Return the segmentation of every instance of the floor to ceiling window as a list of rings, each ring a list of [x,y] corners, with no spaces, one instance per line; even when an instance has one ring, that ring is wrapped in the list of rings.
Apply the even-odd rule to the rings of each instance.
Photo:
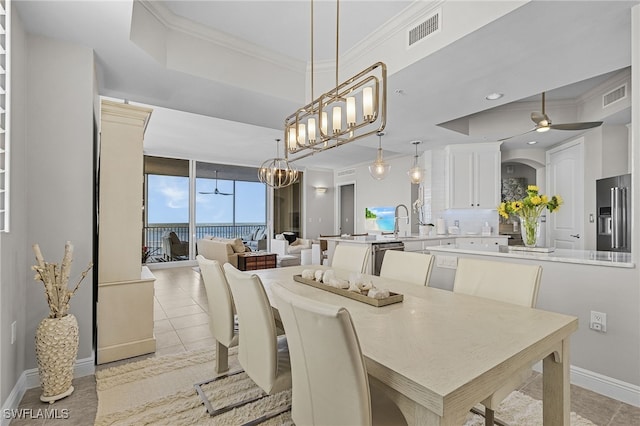
[[[197,162],[196,164],[196,238],[200,238],[205,235],[210,235],[226,238],[241,238],[248,242],[257,230],[266,228],[267,211],[266,206],[266,186],[258,181],[256,169],[252,168]]]
[[[144,263],[175,261],[195,259],[196,247],[189,236],[194,236],[193,241],[208,235],[225,238],[242,238],[253,250],[266,248],[266,235],[267,219],[266,186],[258,181],[256,168],[252,168],[149,156],[145,156],[144,180],[143,243],[142,259]],[[259,236],[260,244],[255,238]]]
[[[184,160],[145,156],[144,163],[144,191],[143,240],[142,259],[144,263],[185,260],[189,259],[189,207],[190,203],[189,190],[189,160]]]

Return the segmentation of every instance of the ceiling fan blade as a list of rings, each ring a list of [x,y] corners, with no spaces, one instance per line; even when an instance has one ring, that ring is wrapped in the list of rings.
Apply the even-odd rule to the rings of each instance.
[[[533,128],[533,129],[526,131],[526,132],[515,135],[500,139],[496,140],[499,142],[505,141],[513,138],[527,134],[532,132],[536,130],[536,128]]]
[[[584,130],[594,128],[599,126],[603,124],[602,120],[597,122],[592,122],[572,123],[558,124],[554,124],[550,126],[551,129],[560,130]]]
[[[200,191],[197,193],[207,195],[215,194],[215,192],[208,192]]]

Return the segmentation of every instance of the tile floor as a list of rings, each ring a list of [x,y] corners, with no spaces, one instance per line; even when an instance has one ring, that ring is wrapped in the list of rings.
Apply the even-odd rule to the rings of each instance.
[[[149,355],[97,366],[97,370],[148,357],[181,352],[212,345],[213,341],[208,329],[208,309],[205,291],[199,273],[190,267],[179,267],[152,271],[156,277],[155,290],[155,331],[157,347],[156,353]],[[97,399],[94,375],[74,379],[75,390],[72,395],[52,405],[39,402],[40,388],[28,390],[20,403],[19,409],[32,410],[23,412],[36,418],[40,412],[40,418],[13,420],[11,426],[36,425],[92,425],[97,409]],[[571,409],[599,426],[625,426],[640,425],[640,409],[576,386],[571,386]],[[542,384],[541,375],[535,374],[520,390],[534,398],[540,399],[542,395]],[[58,409],[48,414],[64,418],[66,408],[67,418],[45,419],[45,410]]]

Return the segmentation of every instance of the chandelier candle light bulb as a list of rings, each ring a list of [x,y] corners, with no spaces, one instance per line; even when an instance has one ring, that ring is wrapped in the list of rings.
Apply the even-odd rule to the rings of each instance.
[[[341,132],[342,116],[342,111],[341,107],[337,106],[333,107],[333,130],[334,134],[337,134]]]
[[[372,87],[365,87],[363,90],[363,115],[365,120],[370,120],[373,115],[373,91]]]
[[[347,117],[347,121],[348,127],[352,127],[355,126],[356,122],[356,110],[355,97],[347,97],[346,99]]]
[[[316,122],[315,118],[311,117],[313,118],[309,118],[307,123],[308,129],[308,139],[310,144],[311,144],[315,143],[316,139]]]

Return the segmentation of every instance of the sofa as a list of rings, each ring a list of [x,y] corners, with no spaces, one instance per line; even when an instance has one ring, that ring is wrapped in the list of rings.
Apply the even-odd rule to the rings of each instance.
[[[265,227],[258,227],[248,234],[244,235],[242,239],[245,245],[249,247],[252,251],[256,251],[267,250],[267,231]]]
[[[225,263],[229,263],[235,267],[239,266],[237,258],[238,253],[242,253],[252,250],[246,248],[241,238],[231,239],[220,238],[218,237],[206,236],[201,239],[197,240],[197,252],[208,260],[216,260],[222,265]]]

